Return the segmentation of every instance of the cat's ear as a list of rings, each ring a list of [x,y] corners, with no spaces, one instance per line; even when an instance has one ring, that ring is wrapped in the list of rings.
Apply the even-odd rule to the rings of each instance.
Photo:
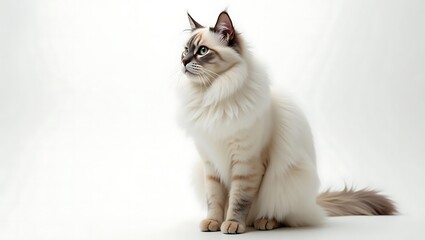
[[[189,13],[187,12],[188,17],[191,28],[193,30],[200,28],[203,28],[203,26],[201,25],[193,19]]]
[[[228,43],[235,37],[235,31],[231,20],[229,15],[226,11],[222,11],[224,12],[221,12],[217,20],[216,24],[214,28],[214,31],[220,35],[220,37]]]

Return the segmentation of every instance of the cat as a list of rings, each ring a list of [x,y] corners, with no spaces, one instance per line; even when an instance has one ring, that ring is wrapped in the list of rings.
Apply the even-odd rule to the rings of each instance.
[[[184,48],[181,59],[183,73],[179,93],[181,103],[179,121],[182,126],[193,139],[202,161],[202,167],[199,173],[203,179],[197,180],[203,182],[208,208],[207,217],[199,223],[201,231],[220,231],[227,234],[243,233],[249,225],[258,230],[269,230],[283,226],[294,227],[319,225],[325,216],[360,215],[390,215],[396,213],[396,208],[391,200],[375,191],[366,189],[360,190],[346,189],[335,192],[328,191],[318,194],[319,180],[316,168],[315,151],[310,127],[302,113],[289,99],[271,90],[268,76],[247,48],[241,34],[237,32],[227,11],[223,11],[219,14],[215,27],[204,27],[195,21],[187,12],[191,29],[191,35]]]

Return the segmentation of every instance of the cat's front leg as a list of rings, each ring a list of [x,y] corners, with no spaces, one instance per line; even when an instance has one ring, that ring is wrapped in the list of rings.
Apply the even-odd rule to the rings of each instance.
[[[229,196],[229,204],[226,219],[221,226],[221,232],[228,234],[245,233],[246,223],[246,219],[252,203],[258,191],[265,169],[261,161],[254,159],[252,160],[236,160],[232,161],[231,178],[231,184]]]
[[[201,221],[200,226],[201,231],[220,231],[220,226],[223,221],[224,217],[224,211],[226,196],[227,195],[226,190],[221,181],[214,168],[210,162],[206,161],[204,165],[205,169],[205,183],[207,199],[208,209],[207,218]]]

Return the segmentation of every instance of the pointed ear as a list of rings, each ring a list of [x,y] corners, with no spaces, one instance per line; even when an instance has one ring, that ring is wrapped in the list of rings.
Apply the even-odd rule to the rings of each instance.
[[[230,17],[226,11],[222,11],[224,12],[221,12],[217,20],[214,30],[216,33],[220,34],[221,38],[227,42],[228,43],[233,39],[235,35],[235,31],[231,20]]]
[[[198,28],[203,28],[203,26],[201,25],[192,18],[191,15],[187,12],[188,17],[190,25],[192,30],[194,30]]]

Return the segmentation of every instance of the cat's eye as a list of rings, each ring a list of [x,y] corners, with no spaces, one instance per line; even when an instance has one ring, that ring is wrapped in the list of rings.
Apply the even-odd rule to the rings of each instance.
[[[186,56],[189,52],[189,48],[185,47],[185,50],[183,52],[183,56]]]
[[[203,46],[201,46],[198,51],[199,56],[200,55],[204,55],[208,53],[209,49],[207,47]]]

